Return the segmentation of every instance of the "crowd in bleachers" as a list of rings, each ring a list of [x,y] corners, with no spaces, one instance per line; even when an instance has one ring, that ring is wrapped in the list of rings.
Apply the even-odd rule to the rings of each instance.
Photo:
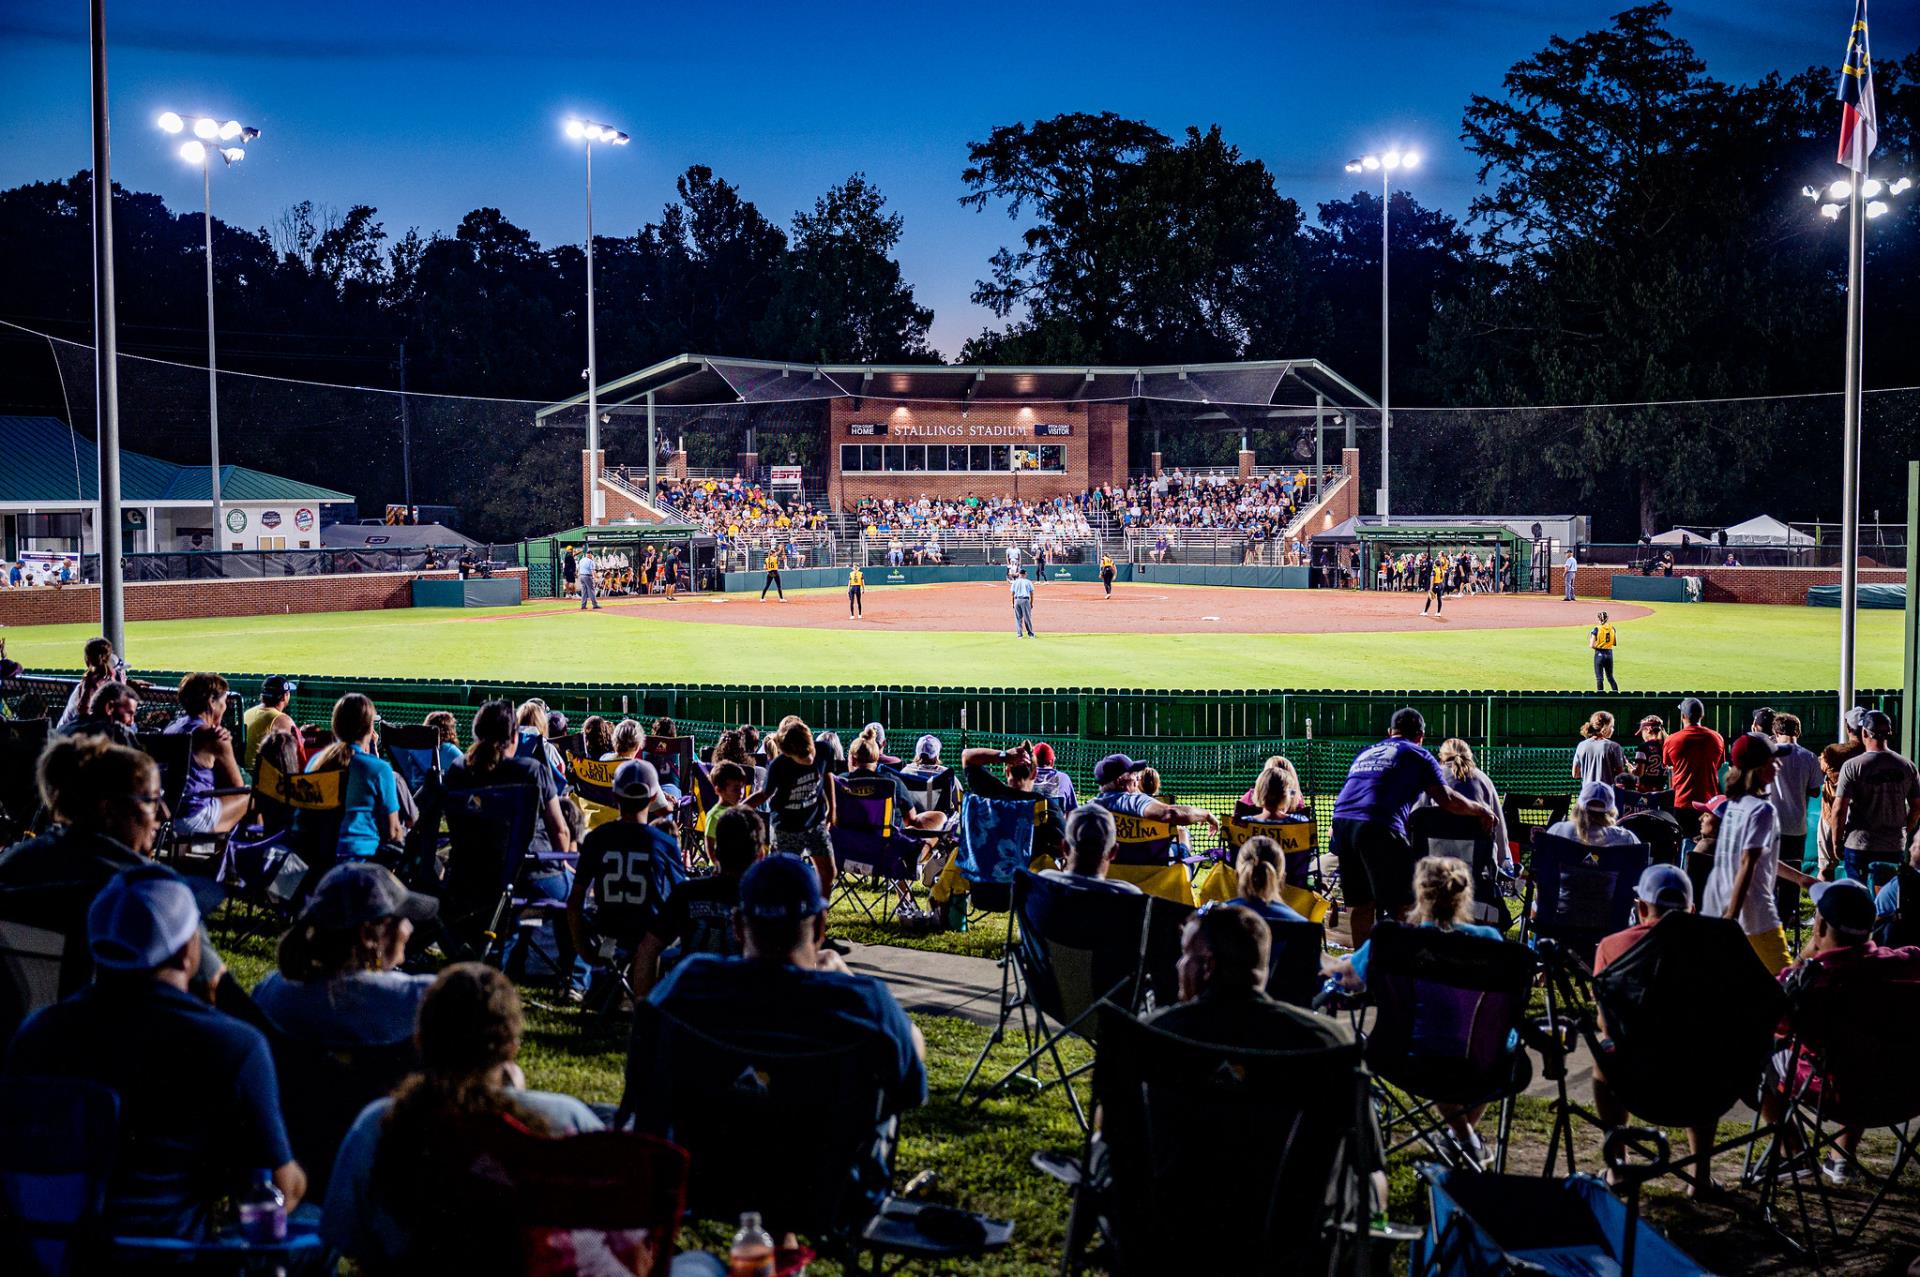
[[[1117,526],[1131,530],[1215,530],[1261,534],[1266,540],[1279,537],[1314,496],[1309,476],[1304,469],[1245,480],[1217,474],[1191,475],[1176,467],[1152,478],[1136,477],[1123,486],[1104,484],[1082,495],[1082,505],[1090,512],[1104,512]]]
[[[1901,906],[1920,886],[1920,772],[1891,749],[1887,715],[1856,710],[1841,744],[1812,755],[1793,716],[1763,710],[1728,740],[1689,697],[1672,732],[1650,715],[1630,756],[1604,712],[1585,723],[1549,824],[1526,823],[1457,738],[1429,753],[1421,714],[1399,710],[1384,739],[1360,749],[1323,823],[1286,756],[1269,757],[1231,808],[1177,799],[1149,760],[1115,752],[1071,777],[1044,741],[953,750],[935,733],[891,745],[883,723],[843,738],[790,716],[765,734],[747,724],[700,743],[668,719],[567,718],[537,699],[388,725],[365,695],[340,696],[324,729],[289,714],[297,679],[265,678],[243,714],[221,675],[193,673],[163,695],[178,711],[161,732],[136,732],[143,685],[96,639],[65,714],[5,726],[33,746],[33,810],[0,810],[19,838],[0,855],[0,923],[52,936],[38,981],[13,962],[0,1011],[0,1162],[10,1220],[137,1268],[142,1247],[242,1238],[309,1272],[341,1254],[369,1273],[515,1271],[527,1245],[559,1249],[539,1271],[595,1272],[583,1246],[618,1255],[624,1271],[666,1271],[677,1213],[636,1218],[644,1192],[625,1179],[619,1208],[542,1211],[568,1168],[656,1166],[681,1177],[697,1217],[765,1212],[769,1241],[974,1258],[1006,1242],[1006,1224],[893,1199],[892,1143],[927,1097],[926,1041],[883,980],[847,969],[835,906],[920,929],[1011,910],[1027,937],[1011,953],[1055,1038],[1097,1011],[1050,975],[1055,929],[1093,969],[1116,971],[1092,1095],[1102,1117],[1085,1152],[1050,1160],[1137,1269],[1194,1259],[1201,1271],[1243,1271],[1280,1226],[1301,1254],[1344,1254],[1385,1218],[1385,1147],[1412,1142],[1464,1175],[1504,1163],[1513,1104],[1541,1056],[1567,1117],[1565,1051],[1587,1040],[1602,1125],[1646,1118],[1693,1132],[1691,1155],[1674,1164],[1695,1194],[1713,1194],[1713,1134],[1730,1106],[1759,1087],[1767,1156],[1746,1183],[1766,1210],[1779,1186],[1820,1193],[1864,1176],[1863,1134],[1920,1116],[1909,1072],[1884,1056],[1920,1011],[1920,928]],[[632,1016],[625,1099],[615,1108],[529,1087],[519,985],[535,980],[590,1016]],[[1260,1140],[1152,1145],[1156,1059],[1177,1071],[1225,1059],[1254,1076],[1314,1079],[1225,1097],[1252,1131],[1273,1120],[1310,1152],[1306,1170]],[[1122,1210],[1186,1164],[1224,1166],[1222,1193],[1289,1207],[1173,1243]],[[14,1186],[83,1183],[106,1146],[95,1220],[46,1221]],[[274,972],[241,989],[215,939],[261,921],[281,931]],[[1550,1000],[1546,1023],[1531,1006],[1536,983],[1593,991],[1590,1009]],[[675,1273],[723,1271],[713,1256],[674,1257]],[[1808,804],[1826,792],[1809,856]],[[1037,1052],[984,1091],[1044,1063]],[[1022,1004],[1002,991],[1001,1028]]]

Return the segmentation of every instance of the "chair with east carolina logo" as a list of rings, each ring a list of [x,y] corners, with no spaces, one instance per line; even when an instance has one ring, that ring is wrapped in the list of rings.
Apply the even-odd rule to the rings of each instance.
[[[336,863],[339,831],[343,817],[348,768],[299,773],[283,771],[264,751],[257,762],[251,810],[224,843],[213,876],[232,897],[255,908],[257,921],[285,922],[299,909],[313,883]]]
[[[905,813],[898,810],[893,776],[879,773],[833,777],[835,810],[832,835],[835,861],[839,871],[833,900],[853,902],[872,920],[887,922],[898,904],[910,902],[910,885],[916,879],[921,848],[939,836],[939,831],[919,831],[905,824]],[[883,887],[878,913],[859,892]]]
[[[1195,894],[1200,903],[1224,903],[1238,894],[1234,862],[1239,848],[1254,836],[1270,837],[1281,847],[1286,880],[1281,890],[1283,903],[1313,922],[1325,922],[1332,910],[1332,901],[1326,894],[1320,867],[1316,824],[1309,815],[1274,821],[1248,815],[1237,814],[1221,822],[1222,847],[1208,856],[1213,865],[1196,881]]]
[[[612,790],[612,779],[622,760],[615,759],[599,760],[585,753],[584,738],[575,736],[564,738],[554,743],[560,747],[570,789],[582,807],[590,830],[617,818],[619,814],[618,795]]]
[[[1148,894],[1191,907],[1195,900],[1189,869],[1189,858],[1181,856],[1172,823],[1113,811],[1117,837],[1114,859],[1108,868],[1108,877],[1132,883]]]

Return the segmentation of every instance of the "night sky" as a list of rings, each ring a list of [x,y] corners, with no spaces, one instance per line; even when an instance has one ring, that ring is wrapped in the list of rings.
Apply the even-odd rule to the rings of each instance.
[[[1003,211],[960,209],[965,146],[997,125],[1075,110],[1120,112],[1168,131],[1215,122],[1305,207],[1352,191],[1342,162],[1383,143],[1420,146],[1430,157],[1411,185],[1419,198],[1462,215],[1474,188],[1472,165],[1456,139],[1468,95],[1497,92],[1502,72],[1548,39],[1603,26],[1621,4],[1547,0],[1350,0],[1337,4],[795,4],[615,5],[343,0],[297,5],[109,0],[115,179],[163,195],[177,208],[197,208],[198,184],[152,121],[163,108],[235,117],[264,131],[242,167],[214,178],[216,215],[259,227],[292,202],[377,205],[389,232],[450,230],[468,209],[493,204],[548,245],[583,235],[582,163],[559,125],[573,111],[625,128],[635,141],[596,164],[596,229],[616,235],[657,216],[679,170],[705,162],[781,225],[830,184],[863,169],[907,221],[900,257],[920,300],[935,309],[934,344],[948,356],[992,318],[967,299],[992,250],[1015,234]],[[89,164],[86,5],[76,0],[0,0],[0,186],[69,175]],[[1839,64],[1853,0],[1681,0],[1672,21],[1721,79]],[[1873,49],[1884,62],[1920,44],[1920,6],[1883,0],[1873,9]]]

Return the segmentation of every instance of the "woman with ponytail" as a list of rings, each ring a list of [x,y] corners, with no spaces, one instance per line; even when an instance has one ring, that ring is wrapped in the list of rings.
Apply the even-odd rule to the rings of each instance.
[[[1581,728],[1581,741],[1574,751],[1570,775],[1584,781],[1610,785],[1628,766],[1622,747],[1613,740],[1615,725],[1614,716],[1606,711],[1595,711]]]
[[[87,715],[95,694],[109,682],[127,682],[127,668],[125,662],[118,658],[110,641],[104,637],[96,637],[87,641],[83,650],[84,672],[74,687],[63,711],[55,726],[55,734],[66,734],[75,723]]]
[[[1238,895],[1226,903],[1247,907],[1268,921],[1308,921],[1303,916],[1282,902],[1281,892],[1286,882],[1284,858],[1279,844],[1266,836],[1254,836],[1240,847],[1235,863]]]
[[[397,782],[392,766],[374,753],[376,716],[372,700],[359,693],[347,693],[337,701],[330,720],[334,741],[312,757],[306,769],[308,774],[332,770],[345,770],[344,803],[336,849],[338,858],[371,858],[385,845],[396,846],[406,837]],[[296,811],[296,831],[307,814]]]
[[[526,785],[535,791],[536,818],[530,852],[566,852],[574,849],[552,770],[541,760],[514,756],[519,734],[512,705],[496,699],[478,707],[471,724],[472,743],[463,759],[445,772],[445,784],[449,793],[509,785]]]

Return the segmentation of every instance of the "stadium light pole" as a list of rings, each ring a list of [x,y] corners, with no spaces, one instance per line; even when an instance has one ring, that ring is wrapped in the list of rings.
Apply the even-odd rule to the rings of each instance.
[[[100,553],[101,612],[102,632],[123,660],[128,650],[125,642],[117,367],[117,327],[112,224],[112,193],[104,0],[92,0],[90,11],[91,110],[93,198],[93,243],[95,330],[94,374],[96,394],[99,518],[96,534]]]
[[[1885,216],[1893,207],[1887,199],[1905,195],[1914,185],[1905,175],[1890,182],[1864,175],[1859,180],[1842,177],[1822,187],[1809,185],[1801,193],[1815,203],[1822,218],[1838,223],[1843,206],[1848,212],[1849,244],[1843,456],[1841,601],[1840,738],[1845,739],[1844,717],[1855,701],[1857,566],[1859,547],[1859,498],[1863,404],[1864,341],[1863,328],[1865,238],[1867,222]]]
[[[210,116],[200,116],[188,121],[176,112],[166,111],[156,120],[162,131],[175,136],[190,128],[194,136],[182,142],[178,152],[183,161],[200,166],[203,178],[203,204],[207,323],[210,441],[210,492],[215,550],[219,549],[225,534],[224,529],[220,477],[213,250],[210,184],[211,160],[217,154],[228,168],[246,158],[245,145],[261,136],[259,130],[230,119],[223,123]]]
[[[614,146],[626,146],[630,141],[629,134],[593,121],[571,118],[565,122],[564,131],[567,137],[585,142],[586,204],[586,288],[587,370],[587,522],[590,527],[594,523],[600,450],[597,398],[597,359],[595,335],[593,218],[592,213],[592,163],[593,143],[598,140]]]
[[[1389,375],[1390,344],[1389,321],[1389,223],[1390,185],[1392,174],[1399,169],[1413,170],[1422,159],[1417,151],[1389,149],[1379,154],[1370,153],[1345,165],[1345,171],[1351,174],[1379,171],[1382,180],[1381,365],[1380,401],[1381,409],[1381,477],[1379,512],[1382,526],[1390,526],[1390,437],[1391,421]]]

